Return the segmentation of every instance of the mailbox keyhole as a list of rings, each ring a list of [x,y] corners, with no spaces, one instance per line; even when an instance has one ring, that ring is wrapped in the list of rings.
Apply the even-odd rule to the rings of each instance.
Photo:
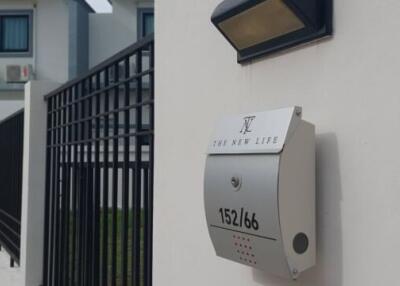
[[[235,191],[239,191],[241,187],[242,183],[242,181],[240,177],[238,176],[233,176],[231,179],[231,183]]]

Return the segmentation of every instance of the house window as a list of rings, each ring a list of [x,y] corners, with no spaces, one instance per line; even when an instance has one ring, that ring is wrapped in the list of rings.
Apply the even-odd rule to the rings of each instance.
[[[143,27],[142,36],[144,37],[150,34],[154,33],[154,13],[144,13],[143,16]]]
[[[138,29],[139,39],[151,34],[154,33],[154,10],[150,8],[144,8],[138,10]]]
[[[0,11],[0,56],[9,54],[13,56],[23,55],[30,54],[31,50],[31,40],[32,17],[31,13],[21,13],[21,14],[13,12],[14,13],[8,12],[8,13]]]

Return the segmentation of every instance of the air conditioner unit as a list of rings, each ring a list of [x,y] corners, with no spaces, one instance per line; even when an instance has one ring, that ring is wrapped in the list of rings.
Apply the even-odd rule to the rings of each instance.
[[[7,65],[6,68],[6,82],[9,83],[24,83],[32,79],[33,79],[33,70],[32,65]]]

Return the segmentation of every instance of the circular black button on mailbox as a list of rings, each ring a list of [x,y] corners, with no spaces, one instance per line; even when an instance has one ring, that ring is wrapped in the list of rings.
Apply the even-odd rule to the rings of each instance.
[[[307,235],[303,233],[300,233],[296,235],[293,241],[293,247],[296,253],[299,254],[304,254],[307,250],[309,245],[309,241]]]

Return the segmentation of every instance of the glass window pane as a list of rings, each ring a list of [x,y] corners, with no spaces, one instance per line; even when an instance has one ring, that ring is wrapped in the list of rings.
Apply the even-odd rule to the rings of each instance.
[[[29,21],[27,16],[2,16],[2,51],[29,51],[29,46],[28,42],[29,40]]]
[[[152,13],[144,13],[143,16],[143,36],[146,36],[150,34],[154,33],[154,14]]]

